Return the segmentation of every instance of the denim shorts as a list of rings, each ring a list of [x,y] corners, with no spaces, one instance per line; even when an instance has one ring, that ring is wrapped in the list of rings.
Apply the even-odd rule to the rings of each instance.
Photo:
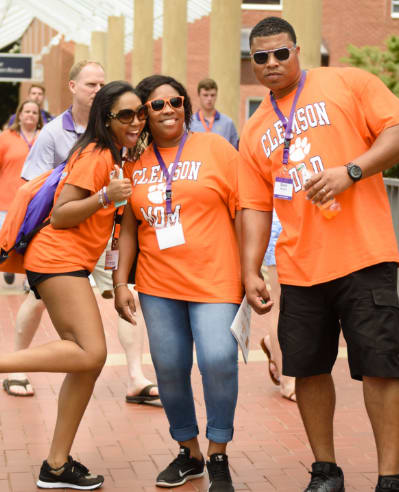
[[[288,376],[305,377],[330,373],[337,357],[339,338],[341,329],[346,340],[348,351],[348,360],[352,378],[361,381],[363,377],[399,378],[399,305],[397,289],[397,263],[381,263],[354,272],[344,277],[328,282],[308,287],[281,285],[280,315],[278,329],[279,340],[283,356],[283,373]]]

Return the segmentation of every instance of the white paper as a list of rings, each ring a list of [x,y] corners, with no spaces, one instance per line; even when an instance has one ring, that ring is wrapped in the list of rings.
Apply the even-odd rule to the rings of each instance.
[[[244,360],[246,364],[248,360],[249,348],[250,331],[251,315],[251,308],[247,301],[246,295],[243,300],[230,328],[233,335],[237,341],[241,349]]]
[[[157,239],[160,250],[169,248],[185,244],[185,240],[183,230],[181,223],[177,222],[177,223],[159,229],[155,229]]]

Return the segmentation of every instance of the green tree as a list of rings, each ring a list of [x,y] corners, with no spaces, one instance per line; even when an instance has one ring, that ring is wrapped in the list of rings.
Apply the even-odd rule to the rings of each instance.
[[[382,50],[380,47],[370,46],[357,47],[351,44],[347,48],[349,55],[347,58],[343,58],[342,61],[356,67],[369,71],[379,77],[384,83],[395,95],[399,97],[399,36],[392,35],[385,41],[386,49]],[[399,164],[383,172],[385,176],[399,178]]]

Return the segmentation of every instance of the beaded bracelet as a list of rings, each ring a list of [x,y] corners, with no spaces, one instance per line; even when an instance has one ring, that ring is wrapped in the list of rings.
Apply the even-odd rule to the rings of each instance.
[[[107,192],[106,194],[106,189],[105,185],[102,189],[103,195],[107,204],[110,204],[111,202],[108,197]]]
[[[108,204],[104,202],[103,190],[99,190],[98,195],[98,201],[102,206],[104,208],[108,208]]]
[[[123,286],[127,286],[129,284],[125,283],[118,283],[113,286],[114,291],[119,287]]]

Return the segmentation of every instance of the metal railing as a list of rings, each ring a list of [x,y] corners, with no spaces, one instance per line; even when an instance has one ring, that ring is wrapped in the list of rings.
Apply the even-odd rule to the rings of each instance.
[[[384,178],[384,183],[387,191],[391,209],[392,218],[398,244],[399,246],[399,179],[395,178]]]

